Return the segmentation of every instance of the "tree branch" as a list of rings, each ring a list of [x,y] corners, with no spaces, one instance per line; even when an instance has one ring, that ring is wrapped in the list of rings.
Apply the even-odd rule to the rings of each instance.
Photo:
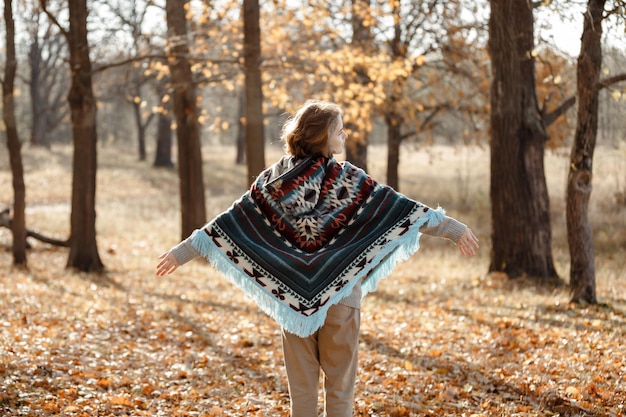
[[[52,22],[54,25],[58,27],[60,31],[66,39],[69,45],[70,43],[69,32],[65,29],[52,13],[47,9],[47,0],[40,0],[40,5],[43,11],[48,17]]]
[[[101,65],[96,68],[92,70],[92,75],[112,68],[123,66],[148,59],[159,59],[165,61],[168,57],[172,57],[177,55],[155,54],[147,54],[133,57],[123,60],[116,62]],[[240,62],[236,59],[202,59],[196,58],[195,61],[212,62],[210,63],[219,64],[226,63],[231,64]]]
[[[32,230],[26,229],[26,237],[31,237],[40,241],[46,243],[57,246],[69,247],[70,243],[69,239],[65,240],[60,240],[48,237],[41,234]],[[12,219],[9,208],[4,208],[0,213],[0,227],[5,227],[11,230],[12,226]]]
[[[144,55],[133,57],[120,61],[107,64],[101,65],[96,68],[92,70],[92,75],[103,71],[109,69],[117,67],[123,66],[148,59],[157,59],[166,60],[166,55],[162,54],[151,54],[147,55]]]
[[[543,118],[546,127],[550,126],[554,122],[561,116],[565,113],[572,107],[573,107],[576,102],[576,96],[572,95],[559,105],[556,109],[551,112],[546,114]]]
[[[545,1],[541,1],[541,0],[539,1],[534,1],[530,3],[531,8],[534,9],[538,8],[544,5]]]
[[[622,73],[605,79],[600,81],[598,85],[598,89],[602,90],[600,89],[606,88],[614,84],[618,83],[622,81],[626,81],[626,73]]]
[[[577,96],[573,95],[568,98],[560,105],[556,109],[551,112],[546,114],[543,119],[546,127],[551,125],[554,122],[568,110],[576,103],[576,97]],[[612,77],[610,77],[600,81],[597,85],[597,89],[600,90],[607,88],[614,84],[624,81],[626,81],[626,73],[622,73]]]

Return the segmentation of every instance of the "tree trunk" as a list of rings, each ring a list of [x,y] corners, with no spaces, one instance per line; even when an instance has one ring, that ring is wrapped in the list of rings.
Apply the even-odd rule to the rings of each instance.
[[[41,84],[42,72],[42,63],[41,50],[38,37],[35,33],[32,43],[29,48],[29,55],[30,69],[31,73],[29,87],[31,113],[32,117],[30,143],[35,146],[42,146],[50,149],[50,140],[47,134],[46,120],[47,114],[45,109],[47,100],[42,97],[42,88]]]
[[[147,157],[146,146],[145,135],[146,137],[146,126],[139,126],[138,133],[138,147],[139,161],[145,161]]]
[[[262,84],[260,66],[261,62],[260,25],[259,0],[243,0],[244,49],[245,97],[245,118],[246,156],[248,176],[248,181],[252,182],[256,176],[265,168],[265,149],[263,115],[262,105],[263,101]]]
[[[531,3],[517,0],[492,0],[489,24],[489,48],[492,68],[491,101],[491,179],[490,194],[492,206],[492,250],[489,270],[503,272],[513,278],[524,274],[536,278],[541,282],[557,278],[552,256],[549,202],[544,169],[544,146],[548,136],[540,113],[535,90],[533,20]]]
[[[12,251],[15,265],[27,265],[26,250],[25,197],[25,188],[23,167],[21,155],[21,144],[18,134],[15,117],[14,94],[14,84],[17,66],[15,51],[15,31],[11,0],[4,0],[4,17],[6,28],[6,57],[4,79],[2,84],[3,100],[3,116],[6,132],[8,149],[12,174],[12,182],[14,194],[13,217],[11,228],[13,239]]]
[[[99,256],[96,241],[96,212],[95,208],[97,157],[97,132],[96,128],[97,108],[92,85],[92,73],[87,36],[87,0],[68,0],[70,28],[68,34],[72,79],[68,99],[71,115],[74,145],[70,250],[67,266],[76,268],[85,272],[95,272],[102,271],[104,267]]]
[[[404,80],[398,77],[393,80],[391,92],[387,100],[387,108],[385,116],[387,127],[388,136],[387,175],[387,184],[399,191],[399,174],[398,174],[401,137],[402,116],[396,112],[402,93]],[[403,60],[406,56],[406,50],[403,46],[400,7],[400,2],[392,2],[393,5],[391,13],[394,18],[394,37],[390,40],[389,44],[392,60]]]
[[[146,151],[145,140],[147,123],[145,126],[142,120],[141,109],[141,104],[133,102],[131,104],[133,108],[133,113],[137,129],[138,149],[138,155],[139,161],[145,161],[147,157]]]
[[[369,14],[371,18],[370,0],[352,0],[352,18],[351,23],[353,35],[352,38],[352,43],[354,47],[359,49],[365,53],[373,53],[373,38],[370,26],[365,24],[364,25],[365,17]],[[346,145],[346,159],[356,166],[367,171],[368,132],[362,131],[356,138],[353,134],[353,139],[348,141]],[[362,65],[355,65],[354,70],[356,76],[356,80],[361,83],[365,88],[371,81],[366,68]],[[346,128],[353,131],[356,129],[353,123],[346,123]]]
[[[354,165],[362,169],[367,172],[368,168],[367,159],[368,161],[368,136],[364,131],[362,134],[363,137],[358,140],[352,140],[346,143],[346,160],[350,161]],[[347,129],[354,130],[353,124],[346,124]]]
[[[577,65],[577,86],[578,108],[576,131],[571,153],[568,179],[566,205],[567,232],[570,255],[570,283],[573,302],[597,303],[596,293],[593,237],[588,219],[588,206],[592,188],[592,167],[598,127],[599,84],[602,61],[602,49],[601,44],[603,11],[606,0],[589,0],[587,11],[584,15],[584,23],[580,54]]]
[[[401,133],[401,118],[393,112],[389,112],[385,117],[387,128],[388,153],[387,160],[387,185],[399,191],[399,177],[398,172],[400,155]]]
[[[172,168],[174,165],[172,161],[171,151],[172,145],[172,125],[171,127],[172,120],[168,113],[163,111],[158,113],[157,130],[157,135],[155,159],[153,166],[156,167],[161,167]]]
[[[243,165],[246,161],[245,155],[246,149],[245,124],[244,122],[245,118],[245,92],[243,91],[238,94],[238,114],[239,118],[237,126],[236,149],[236,156],[235,163],[238,165]]]
[[[176,130],[178,150],[178,165],[180,181],[181,220],[181,234],[183,239],[189,236],[192,231],[206,224],[206,212],[200,134],[200,127],[198,121],[197,98],[190,65],[188,58],[189,54],[189,48],[187,41],[186,0],[166,0],[166,14],[170,45],[168,60],[173,88],[173,109],[176,120]]]

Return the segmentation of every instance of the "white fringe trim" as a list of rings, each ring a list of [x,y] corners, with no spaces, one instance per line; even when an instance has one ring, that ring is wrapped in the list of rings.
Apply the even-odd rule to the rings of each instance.
[[[202,230],[196,230],[190,237],[192,246],[201,253],[203,257],[229,281],[254,300],[261,310],[275,320],[287,331],[302,337],[306,337],[316,332],[324,323],[328,309],[350,294],[358,283],[362,281],[362,296],[375,290],[378,283],[389,275],[397,264],[406,260],[420,248],[419,241],[421,234],[418,229],[425,225],[429,227],[435,226],[443,220],[445,212],[442,208],[428,210],[426,214],[403,235],[393,241],[393,245],[378,253],[369,264],[375,267],[365,269],[358,274],[339,292],[315,313],[310,316],[305,316],[276,299],[274,295],[268,292],[253,279],[231,262],[229,258],[219,250],[211,238]]]

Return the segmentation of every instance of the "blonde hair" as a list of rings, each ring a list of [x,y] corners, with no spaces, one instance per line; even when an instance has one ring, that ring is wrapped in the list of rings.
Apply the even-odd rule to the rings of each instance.
[[[298,157],[305,157],[313,155],[322,154],[326,155],[329,151],[328,146],[329,133],[338,125],[342,112],[340,107],[334,103],[317,100],[307,100],[303,106],[293,115],[287,120],[283,127],[281,137],[285,144],[284,146],[286,151],[293,156]]]

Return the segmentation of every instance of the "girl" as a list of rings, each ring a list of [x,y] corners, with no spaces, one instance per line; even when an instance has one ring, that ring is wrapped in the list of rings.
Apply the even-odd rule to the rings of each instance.
[[[478,248],[478,239],[467,226],[446,215],[442,209],[432,209],[376,182],[363,171],[347,162],[339,163],[332,156],[343,152],[347,135],[343,128],[341,108],[332,103],[309,99],[284,125],[282,135],[287,155],[261,173],[249,190],[226,211],[162,255],[157,266],[157,276],[173,273],[181,265],[202,255],[218,270],[255,300],[261,309],[275,319],[282,327],[283,350],[289,388],[292,417],[316,417],[320,368],[324,376],[324,408],[326,417],[352,417],[357,365],[361,297],[374,290],[378,281],[390,273],[396,263],[410,257],[419,247],[419,236],[423,233],[452,240],[463,255],[473,256]]]

